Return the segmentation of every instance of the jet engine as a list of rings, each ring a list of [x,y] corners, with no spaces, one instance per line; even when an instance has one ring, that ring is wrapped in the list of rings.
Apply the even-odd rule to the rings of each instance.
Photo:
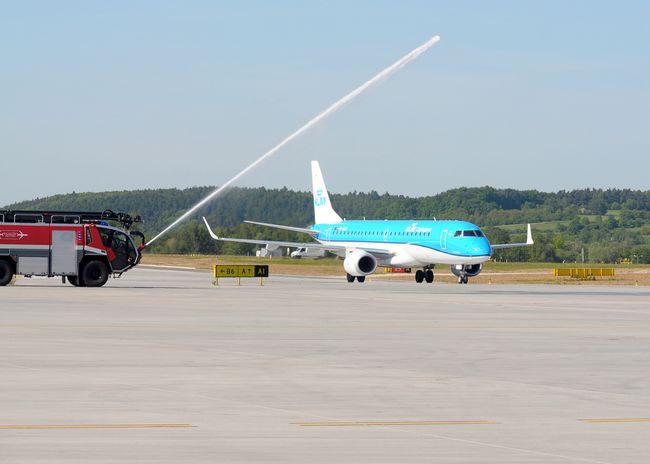
[[[364,276],[374,273],[377,267],[377,260],[373,255],[363,250],[354,249],[349,251],[348,251],[343,264],[347,273],[353,276]]]
[[[462,276],[473,277],[477,276],[482,270],[482,264],[475,264],[471,265],[451,265],[451,271],[455,276],[460,277]]]

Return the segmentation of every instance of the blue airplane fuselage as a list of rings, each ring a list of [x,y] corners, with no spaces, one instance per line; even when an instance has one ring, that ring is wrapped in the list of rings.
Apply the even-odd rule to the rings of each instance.
[[[491,245],[479,227],[466,221],[440,221],[424,220],[420,221],[394,220],[362,220],[360,221],[345,221],[333,224],[315,224],[311,228],[319,233],[314,237],[323,244],[343,245],[353,248],[355,244],[366,249],[376,244],[378,248],[392,250],[394,257],[389,260],[389,264],[396,265],[402,264],[412,266],[427,262],[458,264],[477,264],[488,260],[491,255]]]

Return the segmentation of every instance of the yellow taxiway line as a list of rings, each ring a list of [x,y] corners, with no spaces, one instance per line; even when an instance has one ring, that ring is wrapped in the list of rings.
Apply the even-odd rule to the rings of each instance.
[[[633,423],[650,422],[650,418],[614,418],[612,419],[579,419],[579,421],[589,423]]]
[[[305,422],[293,423],[302,427],[335,427],[358,426],[409,426],[432,425],[485,425],[498,424],[494,421],[484,420],[471,420],[467,421],[393,421],[371,422]]]
[[[158,424],[154,423],[148,424],[138,424],[134,423],[132,424],[68,424],[46,425],[0,425],[0,430],[13,429],[132,429],[155,428],[180,428],[197,427],[190,424]]]

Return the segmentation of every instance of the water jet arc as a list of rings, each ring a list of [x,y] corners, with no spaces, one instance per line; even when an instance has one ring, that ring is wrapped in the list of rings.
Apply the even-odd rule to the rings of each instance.
[[[146,247],[183,221],[208,202],[217,196],[265,160],[270,157],[294,139],[301,135],[325,118],[338,110],[371,87],[400,69],[410,62],[416,59],[434,45],[440,41],[440,36],[436,35],[398,60],[352,91],[331,105],[326,109],[314,117],[297,130],[288,136],[241,171],[195,205],[146,243]]]

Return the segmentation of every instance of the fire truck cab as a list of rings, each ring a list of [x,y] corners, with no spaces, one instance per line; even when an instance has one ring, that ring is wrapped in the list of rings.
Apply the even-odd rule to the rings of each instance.
[[[134,222],[142,222],[139,216],[133,217],[124,213],[117,213],[107,210],[100,213],[86,212],[36,211],[0,211],[0,286],[8,285],[14,275],[55,277],[60,276],[75,286],[100,287],[106,283],[109,276],[118,277],[139,263],[144,245],[144,235],[140,232],[128,230]],[[139,237],[142,243],[137,247],[132,237]],[[119,223],[124,229],[109,224]]]

